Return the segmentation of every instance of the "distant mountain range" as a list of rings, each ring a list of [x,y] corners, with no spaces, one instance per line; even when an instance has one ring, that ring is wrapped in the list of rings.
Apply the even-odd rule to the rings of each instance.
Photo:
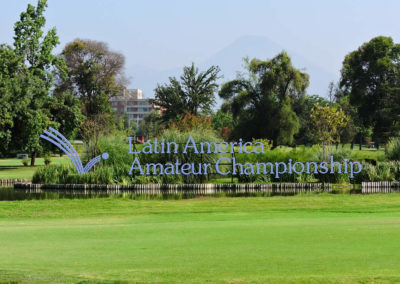
[[[202,71],[212,65],[218,65],[221,69],[222,76],[221,83],[235,78],[238,71],[243,72],[243,58],[246,57],[252,58],[256,57],[263,60],[272,58],[284,49],[289,54],[295,67],[304,71],[310,75],[310,85],[307,92],[310,94],[317,94],[321,96],[326,96],[329,82],[337,80],[337,76],[329,72],[323,68],[315,64],[309,60],[287,48],[285,48],[265,37],[251,36],[243,36],[218,52],[203,62],[194,62]],[[160,71],[155,70],[142,66],[135,65],[127,68],[127,74],[133,77],[131,84],[131,88],[137,88],[142,89],[146,97],[154,97],[154,90],[158,83],[162,84],[168,82],[168,77],[175,76],[177,77],[181,75],[183,66],[168,70]],[[220,104],[220,99],[217,103]]]

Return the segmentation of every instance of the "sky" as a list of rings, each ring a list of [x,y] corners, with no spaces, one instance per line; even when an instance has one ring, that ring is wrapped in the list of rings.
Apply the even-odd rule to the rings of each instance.
[[[292,50],[339,77],[340,68],[345,55],[373,37],[380,35],[391,36],[398,43],[400,39],[400,26],[399,22],[400,0],[334,0],[330,1],[298,0],[209,0],[195,1],[173,0],[70,0],[66,1],[56,0],[49,0],[46,13],[47,27],[56,27],[61,43],[57,49],[59,53],[65,44],[77,38],[97,40],[107,42],[110,48],[125,55],[127,69],[137,65],[160,71],[178,68],[191,63],[204,61],[242,36],[263,36],[288,49]],[[12,43],[13,25],[18,19],[20,12],[26,9],[28,3],[36,5],[36,0],[0,0],[0,43]],[[134,77],[130,86],[140,88],[140,82],[135,82]]]

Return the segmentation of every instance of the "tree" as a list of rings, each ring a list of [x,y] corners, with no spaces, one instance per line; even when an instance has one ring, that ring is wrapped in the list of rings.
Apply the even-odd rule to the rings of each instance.
[[[196,115],[190,113],[186,113],[186,114],[174,121],[169,124],[169,128],[176,129],[182,132],[188,132],[194,130],[205,130],[203,131],[209,130],[207,131],[212,130],[211,121],[212,123],[212,117],[210,116],[205,115],[201,116],[201,115],[196,116]]]
[[[139,135],[147,136],[148,139],[155,137],[157,137],[164,130],[165,126],[166,125],[162,123],[162,119],[158,111],[153,111],[148,115],[144,117],[139,126],[137,133]]]
[[[237,124],[234,130],[233,135],[237,138],[243,138],[247,139],[256,138],[267,138],[273,141],[273,145],[284,144],[291,144],[295,135],[299,130],[300,125],[298,116],[293,109],[293,104],[304,96],[307,87],[309,83],[309,78],[307,74],[300,71],[292,66],[291,60],[286,52],[282,52],[272,59],[267,61],[263,61],[256,59],[247,62],[248,76],[240,75],[237,79],[223,84],[219,94],[225,101],[222,108],[226,111],[231,112]]]
[[[378,143],[387,141],[388,137],[399,134],[400,126],[400,44],[395,44],[391,37],[387,37],[380,36],[372,39],[369,42],[365,43],[356,50],[346,55],[341,72],[341,77],[340,86],[344,89],[345,95],[350,96],[350,103],[356,107],[358,119],[358,127],[365,129],[372,127],[373,131],[373,139]]]
[[[127,83],[124,74],[125,57],[121,54],[110,50],[106,43],[92,40],[88,40],[76,39],[65,46],[60,56],[66,63],[69,69],[68,76],[64,77],[58,77],[56,92],[69,92],[80,98],[83,105],[83,113],[88,117],[103,113],[113,113],[108,101],[109,97],[120,94]]]
[[[318,141],[323,145],[324,153],[326,145],[330,145],[331,143],[340,142],[340,136],[341,132],[346,126],[348,122],[349,118],[343,111],[338,109],[335,107],[325,106],[321,106],[318,104],[316,104],[311,111],[310,116],[310,121],[311,125],[314,129],[313,134]]]
[[[26,92],[29,88],[29,84],[27,83],[23,74],[25,72],[21,57],[17,55],[11,47],[6,45],[0,45],[0,153],[4,153],[8,150],[12,137],[12,130],[17,113],[26,108],[28,102]]]
[[[306,95],[301,97],[301,99],[297,100],[293,103],[293,109],[296,114],[299,118],[300,126],[299,132],[295,136],[295,140],[296,144],[307,144],[311,145],[317,143],[313,134],[314,130],[310,123],[310,115],[311,111],[316,104],[323,106],[327,106],[331,104],[329,101],[324,98],[317,95]]]
[[[351,105],[349,100],[349,96],[338,96],[336,91],[335,96],[336,99],[337,97],[337,101],[336,105],[338,105],[348,117],[348,121],[346,126],[342,129],[341,136],[341,141],[343,148],[345,143],[351,143],[351,149],[355,148],[354,147],[355,138],[357,134],[362,133],[362,129],[360,129],[357,125],[357,118],[358,120],[356,108],[352,105]]]
[[[99,114],[94,116],[93,116],[88,119],[82,124],[81,131],[81,135],[85,143],[87,156],[87,161],[89,161],[95,157],[99,154],[99,140],[100,136],[104,134],[109,133],[111,129],[108,128],[109,124],[109,119],[108,114]]]
[[[217,131],[225,140],[229,140],[231,135],[234,124],[232,113],[228,112],[224,112],[224,111],[220,109],[215,113],[213,113],[212,118],[212,126],[216,132]]]
[[[56,122],[59,126],[58,131],[68,138],[75,137],[78,132],[83,121],[84,117],[81,112],[81,105],[79,100],[73,94],[67,93],[62,93],[55,96],[52,96],[45,106],[46,108],[50,110],[52,121]]]
[[[26,11],[20,14],[20,20],[15,23],[14,29],[15,33],[14,40],[14,52],[20,59],[20,63],[23,67],[17,76],[22,76],[24,81],[24,100],[27,102],[24,108],[19,108],[15,116],[13,123],[12,135],[15,145],[24,149],[31,153],[31,165],[34,165],[37,152],[41,149],[39,141],[39,136],[45,128],[51,125],[56,126],[51,120],[50,110],[44,107],[49,100],[50,90],[53,84],[53,73],[57,73],[60,77],[64,75],[67,69],[63,60],[52,54],[53,50],[59,42],[55,28],[50,29],[45,35],[43,31],[46,21],[43,14],[47,5],[46,0],[39,0],[36,7],[29,4]]]
[[[174,77],[169,78],[170,84],[158,85],[155,91],[155,102],[163,111],[162,117],[165,122],[171,121],[184,114],[189,113],[196,115],[200,113],[207,114],[211,112],[211,108],[215,103],[215,96],[214,94],[218,86],[216,82],[219,77],[218,74],[221,70],[216,66],[212,66],[204,72],[200,72],[193,62],[191,66],[183,68],[183,74],[180,78],[180,81]]]

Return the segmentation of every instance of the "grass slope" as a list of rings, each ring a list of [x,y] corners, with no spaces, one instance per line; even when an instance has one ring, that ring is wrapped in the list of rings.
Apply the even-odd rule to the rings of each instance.
[[[31,179],[33,175],[37,168],[44,165],[44,158],[36,158],[36,162],[34,167],[29,166],[26,167],[22,165],[22,160],[14,158],[12,159],[0,159],[0,179],[15,179],[22,178]],[[66,156],[61,157],[52,157],[52,163],[57,164],[70,163],[70,159]]]
[[[400,195],[393,194],[364,196],[356,195],[328,195],[322,194],[287,197],[255,198],[231,198],[199,199],[175,201],[134,201],[125,199],[53,200],[10,202],[0,202],[0,282],[17,281],[30,283],[77,282],[81,281],[96,282],[128,281],[133,282],[213,282],[229,283],[256,282],[301,282],[306,283],[347,282],[400,282]]]

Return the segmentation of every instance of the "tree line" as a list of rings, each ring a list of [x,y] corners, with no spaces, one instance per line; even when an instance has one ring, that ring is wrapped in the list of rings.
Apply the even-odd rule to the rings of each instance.
[[[151,114],[138,126],[131,123],[126,115],[114,113],[109,104],[109,98],[120,94],[128,82],[124,74],[125,59],[122,54],[111,50],[106,43],[92,40],[77,39],[67,44],[59,55],[53,52],[59,41],[55,28],[44,31],[46,21],[44,15],[47,4],[46,0],[39,0],[36,6],[29,5],[14,26],[13,45],[0,44],[0,153],[4,155],[16,151],[28,152],[31,156],[31,165],[35,164],[35,156],[53,146],[40,142],[39,135],[50,126],[56,128],[68,138],[82,138],[95,149],[96,139],[100,133],[116,131],[142,134],[152,137],[159,135],[165,128],[176,127],[184,131],[194,127],[205,127],[216,130],[225,140],[250,139],[269,139],[274,147],[280,145],[348,143],[357,142],[361,145],[367,138],[376,142],[378,146],[387,142],[390,137],[399,136],[400,124],[400,45],[393,42],[391,37],[375,37],[347,55],[344,59],[339,82],[329,84],[327,98],[314,94],[308,94],[309,74],[293,66],[290,56],[284,51],[267,60],[245,58],[245,68],[235,79],[219,85],[221,71],[218,66],[212,66],[201,72],[194,64],[184,67],[180,78],[170,77],[168,83],[156,85],[154,102],[160,111]],[[224,101],[219,109],[215,110],[217,95]]]
[[[215,83],[218,78],[219,68],[214,66],[204,72],[200,72],[193,66],[184,68],[180,81],[170,77],[170,82],[156,88],[155,93],[156,100],[167,115],[149,117],[147,121],[151,127],[147,130],[156,136],[158,130],[172,121],[182,119],[186,113],[212,116],[214,128],[226,139],[259,139],[265,138],[271,140],[274,146],[281,145],[311,144],[352,143],[358,142],[361,146],[368,139],[372,139],[378,146],[387,142],[390,137],[399,136],[400,126],[400,45],[393,42],[391,37],[378,36],[363,44],[356,50],[349,53],[344,59],[339,82],[331,82],[328,88],[328,99],[315,94],[308,94],[309,74],[294,67],[288,54],[284,51],[269,60],[251,59],[245,58],[245,70],[233,80],[223,83],[219,90]],[[223,101],[221,108],[215,113],[210,112],[215,101],[216,92]],[[202,86],[202,92],[198,91],[197,86]],[[160,125],[154,128],[158,121]]]

